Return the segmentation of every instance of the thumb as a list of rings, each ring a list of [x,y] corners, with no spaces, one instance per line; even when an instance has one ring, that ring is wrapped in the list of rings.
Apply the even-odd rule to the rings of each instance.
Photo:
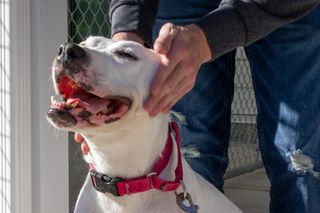
[[[168,24],[163,25],[160,30],[159,35],[154,44],[154,48],[155,52],[160,54],[167,55],[170,50],[172,43],[175,37],[180,30],[180,28],[171,23],[166,23]]]

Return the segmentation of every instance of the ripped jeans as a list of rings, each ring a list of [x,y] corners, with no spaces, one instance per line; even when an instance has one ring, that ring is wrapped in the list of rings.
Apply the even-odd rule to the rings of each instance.
[[[282,27],[264,38],[245,48],[250,65],[258,112],[257,119],[259,142],[263,160],[271,184],[270,195],[270,212],[277,213],[320,213],[320,67],[320,7],[317,7],[307,16],[295,22]],[[175,105],[174,110],[186,115],[188,125],[182,127],[182,146],[194,149],[193,155],[186,156],[192,168],[222,191],[223,185],[223,176],[228,164],[228,148],[229,142],[231,106],[234,90],[235,60],[235,50],[212,62],[203,65],[198,75],[194,89],[184,97]],[[163,24],[169,22],[179,25],[184,25],[188,24],[217,7],[220,1],[204,0],[160,0],[154,32],[154,38]]]

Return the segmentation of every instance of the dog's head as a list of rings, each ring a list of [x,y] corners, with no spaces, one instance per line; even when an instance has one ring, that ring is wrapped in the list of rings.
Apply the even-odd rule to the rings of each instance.
[[[49,120],[55,127],[71,131],[85,132],[96,131],[106,131],[111,130],[131,120],[142,113],[147,114],[143,110],[143,102],[148,95],[151,81],[159,64],[159,57],[153,52],[134,42],[128,41],[120,41],[116,42],[102,37],[90,37],[78,45],[68,43],[60,46],[56,57],[53,64],[52,73],[55,91],[58,95],[62,97],[63,101],[57,101],[52,98],[52,104],[47,116]]]

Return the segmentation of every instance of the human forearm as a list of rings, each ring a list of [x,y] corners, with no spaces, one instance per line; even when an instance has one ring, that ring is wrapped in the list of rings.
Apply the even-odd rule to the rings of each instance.
[[[111,22],[112,28],[112,36],[117,33],[122,32],[133,32],[137,34],[141,38],[151,46],[152,46],[152,29],[156,15],[158,0],[112,0],[110,5],[109,16]]]
[[[236,48],[236,47],[248,45],[262,38],[283,25],[293,21],[303,16],[312,10],[315,6],[319,4],[320,0],[305,0],[301,1],[291,0],[223,0],[218,9],[205,16],[195,23],[203,30],[205,34],[212,53],[213,59],[217,58],[223,54]]]

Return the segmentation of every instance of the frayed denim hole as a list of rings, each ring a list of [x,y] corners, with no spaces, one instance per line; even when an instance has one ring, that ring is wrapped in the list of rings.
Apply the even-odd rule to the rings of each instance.
[[[299,175],[306,175],[308,174],[319,180],[320,180],[320,172],[315,171],[314,168],[314,162],[311,157],[308,156],[304,154],[303,153],[300,149],[298,149],[296,150],[291,152],[287,152],[286,155],[289,159],[291,163],[292,169],[291,167],[291,171]]]
[[[196,146],[197,145],[192,144],[181,148],[181,152],[185,158],[200,158],[200,156],[201,154]]]

